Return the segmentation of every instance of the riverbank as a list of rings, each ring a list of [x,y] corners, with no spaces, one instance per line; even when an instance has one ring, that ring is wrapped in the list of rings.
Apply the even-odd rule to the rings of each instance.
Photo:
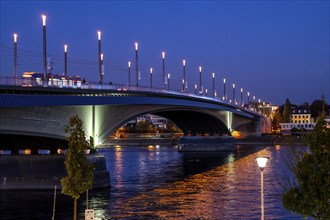
[[[21,190],[25,189],[44,190],[54,189],[55,184],[60,190],[61,186],[60,179],[66,175],[65,167],[64,163],[65,159],[65,155],[9,155],[7,156],[0,156],[1,171],[0,176],[0,190]],[[106,167],[106,162],[104,156],[100,154],[87,155],[87,160],[94,165],[95,169],[93,172],[94,176],[93,185],[94,189],[110,187],[110,177],[109,172]]]

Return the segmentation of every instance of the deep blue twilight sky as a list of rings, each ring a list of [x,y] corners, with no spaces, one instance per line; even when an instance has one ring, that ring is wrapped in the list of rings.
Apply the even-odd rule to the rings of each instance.
[[[301,104],[305,101],[310,102],[321,97],[322,89],[328,103],[330,103],[330,76],[329,15],[330,7],[329,1],[152,1],[14,1],[0,0],[0,76],[13,76],[13,33],[18,33],[19,75],[26,71],[42,71],[42,24],[41,13],[47,15],[47,51],[53,63],[54,73],[64,73],[63,44],[68,43],[68,67],[70,75],[79,75],[90,81],[98,81],[97,56],[97,31],[102,31],[102,49],[105,61],[105,82],[127,84],[127,60],[134,61],[134,42],[139,42],[139,67],[141,74],[139,85],[149,85],[149,68],[154,67],[154,85],[160,85],[161,77],[161,52],[166,51],[166,73],[171,73],[171,87],[177,89],[181,88],[182,70],[182,59],[185,58],[187,63],[187,78],[189,89],[193,92],[193,85],[198,83],[198,65],[202,66],[204,88],[211,90],[211,73],[216,72],[216,88],[221,97],[223,92],[223,77],[227,79],[228,84],[236,83],[236,95],[241,87],[262,100],[282,105],[288,97],[292,103]],[[135,84],[135,73],[132,69],[132,84]]]

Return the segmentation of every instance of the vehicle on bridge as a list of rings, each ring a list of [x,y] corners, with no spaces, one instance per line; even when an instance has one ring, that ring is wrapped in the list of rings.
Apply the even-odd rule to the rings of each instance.
[[[22,86],[30,87],[33,86],[45,86],[49,87],[70,88],[80,88],[82,85],[82,81],[80,76],[69,76],[60,74],[56,74],[48,73],[45,80],[44,75],[43,73],[35,72],[24,72],[23,75],[23,81]]]

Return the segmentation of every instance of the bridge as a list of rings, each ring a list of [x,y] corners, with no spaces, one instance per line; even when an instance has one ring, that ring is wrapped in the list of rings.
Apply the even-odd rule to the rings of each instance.
[[[259,135],[266,130],[266,118],[261,114],[248,108],[212,97],[182,92],[151,88],[120,85],[111,85],[87,83],[79,86],[69,86],[65,87],[57,85],[29,85],[22,79],[8,80],[1,80],[0,93],[0,134],[25,135],[60,139],[64,140],[68,135],[63,131],[70,117],[77,114],[81,117],[85,124],[86,134],[94,139],[95,145],[101,144],[110,135],[127,122],[141,115],[149,113],[167,118],[174,122],[186,135],[230,135],[232,131],[237,131],[246,136],[251,135]]]

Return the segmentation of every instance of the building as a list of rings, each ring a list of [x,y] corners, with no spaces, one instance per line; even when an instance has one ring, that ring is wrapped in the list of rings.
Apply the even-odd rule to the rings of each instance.
[[[301,107],[298,107],[292,110],[291,118],[291,122],[289,123],[279,123],[281,128],[280,127],[280,132],[283,133],[289,133],[293,130],[291,129],[296,129],[302,131],[309,131],[313,130],[316,124],[314,121],[314,118],[311,117],[311,111]]]

